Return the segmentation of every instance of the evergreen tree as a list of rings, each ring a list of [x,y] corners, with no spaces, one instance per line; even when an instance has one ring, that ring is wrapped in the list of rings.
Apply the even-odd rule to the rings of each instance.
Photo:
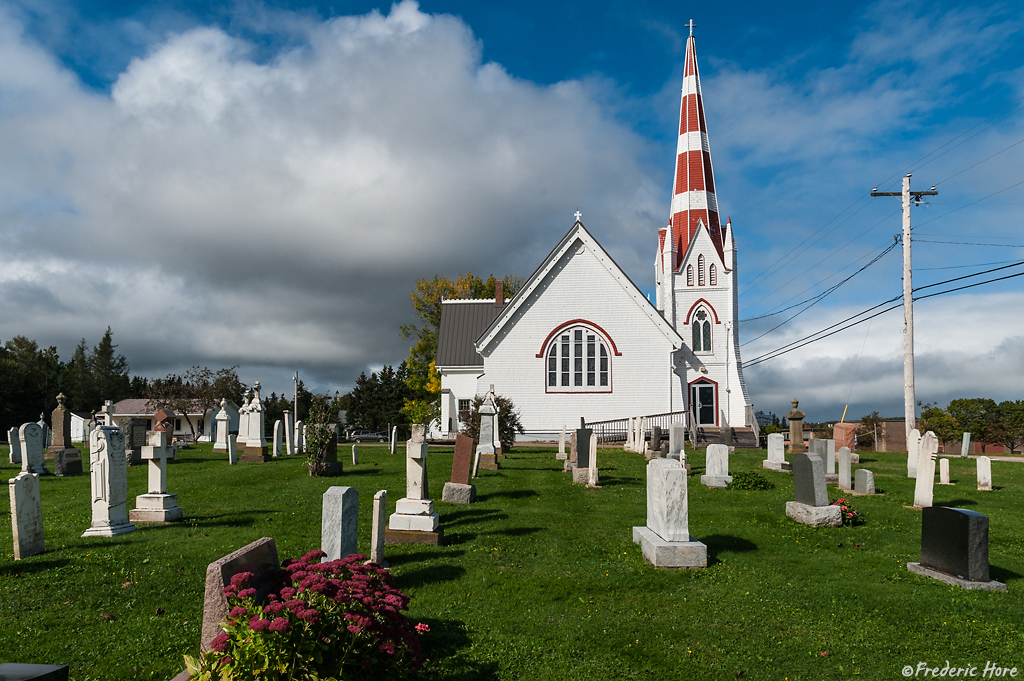
[[[96,393],[101,403],[105,400],[111,400],[115,402],[128,397],[131,393],[131,385],[128,362],[124,356],[116,353],[117,345],[112,342],[112,330],[108,326],[101,341],[95,346],[89,359],[89,364]]]

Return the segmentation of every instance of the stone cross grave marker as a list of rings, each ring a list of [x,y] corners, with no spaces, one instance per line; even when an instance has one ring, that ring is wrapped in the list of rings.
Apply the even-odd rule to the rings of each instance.
[[[976,459],[977,467],[977,489],[981,491],[992,491],[992,481],[991,462],[989,457],[985,456],[980,456]]]
[[[322,507],[322,542],[321,549],[327,554],[325,560],[329,561],[338,560],[352,554],[358,553],[357,543],[358,535],[358,491],[355,487],[341,486],[332,486],[323,494]]]
[[[124,452],[124,433],[114,426],[101,426],[93,431],[90,437],[90,459],[92,510],[92,525],[82,536],[99,536],[110,537],[134,531],[137,527],[129,521],[127,513],[127,462]]]
[[[44,552],[44,542],[39,475],[23,472],[8,481],[9,487],[14,559],[19,560]]]
[[[233,576],[247,571],[254,575],[248,586],[257,590],[255,600],[262,601],[274,586],[274,578],[280,567],[275,543],[272,538],[266,537],[258,540],[209,564],[206,571],[204,605],[201,635],[201,651],[208,651],[214,638],[223,632],[221,625],[228,617],[229,610],[227,600],[223,593],[224,588],[230,584]]]
[[[19,434],[22,456],[22,472],[44,475],[50,474],[45,465],[44,433],[37,423],[28,422],[22,425],[19,430]]]
[[[919,446],[919,452],[914,500],[914,507],[923,508],[932,506],[933,499],[936,458],[938,450],[938,439],[932,431],[928,431],[921,439]]]
[[[386,536],[387,543],[417,543],[440,544],[441,534],[438,527],[439,515],[434,511],[433,502],[429,497],[426,462],[428,450],[425,433],[427,427],[423,424],[413,424],[412,429],[412,437],[406,444],[407,480],[406,497],[396,502],[396,512],[390,516]],[[493,449],[493,441],[482,437],[480,441]]]
[[[136,496],[136,508],[129,513],[129,521],[136,522],[166,523],[182,519],[184,510],[177,504],[177,495],[167,493],[167,462],[173,455],[173,449],[170,445],[168,433],[161,431],[150,431],[147,445],[141,448],[140,459],[148,461],[148,494]]]

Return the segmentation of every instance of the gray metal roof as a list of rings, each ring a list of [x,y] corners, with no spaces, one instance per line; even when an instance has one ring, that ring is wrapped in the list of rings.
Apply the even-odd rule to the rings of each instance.
[[[437,346],[436,366],[483,366],[484,362],[482,356],[475,349],[475,342],[491,324],[504,308],[495,304],[493,300],[471,302],[463,301],[443,302],[441,312]]]

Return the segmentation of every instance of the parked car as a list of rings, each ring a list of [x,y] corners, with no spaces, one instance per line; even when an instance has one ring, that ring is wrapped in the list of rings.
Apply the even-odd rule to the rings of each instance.
[[[360,443],[369,441],[384,442],[388,442],[388,437],[386,434],[379,432],[367,430],[357,430],[352,432],[349,439],[352,441]]]

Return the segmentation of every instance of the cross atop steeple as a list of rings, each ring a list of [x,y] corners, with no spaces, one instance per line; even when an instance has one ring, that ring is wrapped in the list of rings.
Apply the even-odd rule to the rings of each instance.
[[[689,23],[683,25],[690,28],[689,35],[692,36],[693,34],[693,28],[697,25],[692,21],[694,20],[690,19]]]
[[[574,214],[576,221],[579,221],[581,218],[581,212],[577,210]]]

